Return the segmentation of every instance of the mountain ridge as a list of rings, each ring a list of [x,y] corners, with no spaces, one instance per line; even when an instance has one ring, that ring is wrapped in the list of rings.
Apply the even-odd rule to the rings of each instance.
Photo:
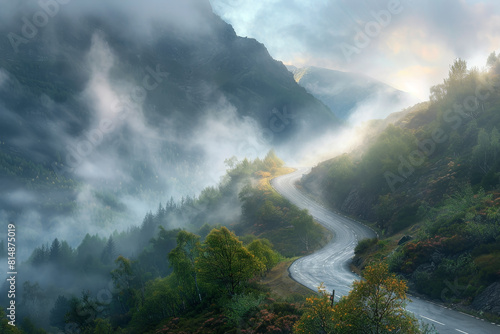
[[[405,92],[363,74],[335,70],[312,66],[300,68],[293,66],[288,66],[289,70],[294,74],[294,79],[309,92],[326,104],[339,119],[354,122],[358,124],[364,120],[384,118],[391,113],[410,106],[417,102],[417,99]],[[366,114],[358,117],[357,115],[360,111]],[[368,113],[363,109],[372,109]]]
[[[490,319],[498,319],[498,301],[484,297],[483,290],[488,289],[497,293],[500,264],[497,260],[500,247],[500,230],[498,216],[500,163],[498,153],[500,149],[499,116],[500,96],[498,76],[500,65],[499,59],[495,57],[484,72],[468,69],[465,62],[459,59],[451,66],[449,77],[441,84],[431,88],[431,100],[409,109],[396,120],[383,124],[386,128],[366,142],[366,146],[353,153],[347,153],[319,164],[303,179],[302,186],[315,195],[325,199],[326,203],[335,209],[369,223],[378,229],[380,238],[360,242],[353,263],[361,268],[373,261],[385,261],[393,272],[403,275],[413,290],[426,296],[474,312],[490,312]],[[447,295],[450,278],[464,288]],[[476,103],[473,107],[465,103],[474,96]]]
[[[67,238],[71,243],[85,234],[84,227],[112,232],[116,227],[124,228],[141,220],[145,213],[171,197],[193,196],[209,185],[216,185],[227,169],[224,160],[236,155],[239,159],[260,157],[273,147],[279,152],[295,152],[306,145],[304,139],[338,128],[339,123],[326,106],[297,84],[284,65],[270,56],[264,45],[253,39],[238,37],[233,28],[212,12],[209,1],[162,2],[162,11],[157,10],[155,1],[140,6],[131,1],[110,1],[94,10],[92,5],[100,2],[94,0],[85,2],[72,2],[59,6],[56,14],[50,16],[36,2],[22,1],[8,4],[8,19],[0,21],[0,31],[6,36],[14,34],[28,42],[15,45],[7,38],[0,39],[0,159],[5,163],[0,169],[0,182],[10,186],[0,199],[1,215],[10,220],[27,220],[30,226],[50,226],[46,238],[50,240],[55,231],[77,215],[80,222],[75,236]],[[20,191],[32,200],[30,204],[13,200]],[[48,17],[46,25],[34,26],[40,12]],[[108,206],[102,198],[112,197],[118,205]],[[11,161],[19,161],[25,168],[13,167]],[[42,175],[46,180],[41,188],[36,184]],[[125,202],[128,212],[119,211]],[[65,195],[56,197],[62,187]],[[78,216],[88,208],[85,218]]]

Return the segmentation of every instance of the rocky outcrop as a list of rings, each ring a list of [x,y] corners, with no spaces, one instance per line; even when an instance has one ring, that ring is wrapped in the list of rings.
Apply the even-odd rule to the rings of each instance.
[[[401,245],[413,239],[413,237],[409,235],[407,235],[403,236],[398,242],[398,245]]]
[[[480,294],[475,298],[472,304],[472,307],[479,311],[491,313],[496,315],[500,315],[500,282],[495,282],[489,286]]]
[[[372,200],[365,195],[359,191],[358,187],[353,187],[350,192],[346,198],[343,202],[340,208],[341,212],[358,217],[362,219],[371,220],[375,219],[374,214],[372,208]]]

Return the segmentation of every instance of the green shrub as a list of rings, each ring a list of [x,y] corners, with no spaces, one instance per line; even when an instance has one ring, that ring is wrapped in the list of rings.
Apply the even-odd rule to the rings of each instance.
[[[368,239],[369,238],[365,239],[364,239],[358,242],[358,244],[355,248],[355,255],[359,255],[363,254],[370,248],[376,244],[377,244],[378,240],[378,238],[374,238]]]
[[[264,299],[263,295],[256,296],[251,294],[240,294],[232,297],[231,301],[227,304],[225,314],[229,320],[230,323],[236,326],[238,326],[252,310],[256,310],[259,305],[261,304]]]

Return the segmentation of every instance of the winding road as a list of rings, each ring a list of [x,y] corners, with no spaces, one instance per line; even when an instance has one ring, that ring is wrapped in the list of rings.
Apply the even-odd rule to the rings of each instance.
[[[335,299],[348,294],[353,281],[361,278],[349,270],[349,263],[354,254],[354,249],[360,239],[376,237],[375,232],[366,226],[351,219],[328,210],[299,191],[295,184],[305,174],[310,173],[310,168],[299,168],[295,172],[275,178],[270,182],[274,189],[300,208],[308,210],[315,220],[334,233],[332,240],[322,249],[312,254],[296,260],[289,268],[291,276],[294,280],[315,291],[322,281],[329,292],[335,289]],[[486,334],[500,334],[500,326],[460,312],[452,310],[437,304],[412,297],[412,302],[407,306],[407,310],[413,312],[418,318],[435,326],[439,333]]]

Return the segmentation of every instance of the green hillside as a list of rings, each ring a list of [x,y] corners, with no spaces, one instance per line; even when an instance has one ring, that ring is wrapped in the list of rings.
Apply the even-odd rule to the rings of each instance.
[[[389,126],[360,152],[345,154],[320,164],[303,180],[303,186],[317,196],[323,197],[331,207],[365,221],[379,229],[381,240],[363,243],[357,250],[356,264],[363,266],[371,260],[388,262],[391,270],[406,277],[416,291],[443,302],[455,302],[465,306],[472,306],[477,310],[500,315],[494,306],[480,302],[483,291],[500,279],[500,229],[499,216],[500,184],[500,104],[499,78],[500,60],[493,54],[488,59],[487,70],[468,69],[465,61],[459,60],[450,66],[449,77],[441,84],[431,88],[430,103],[406,114],[402,119]],[[462,288],[449,294],[449,285],[453,281]]]

